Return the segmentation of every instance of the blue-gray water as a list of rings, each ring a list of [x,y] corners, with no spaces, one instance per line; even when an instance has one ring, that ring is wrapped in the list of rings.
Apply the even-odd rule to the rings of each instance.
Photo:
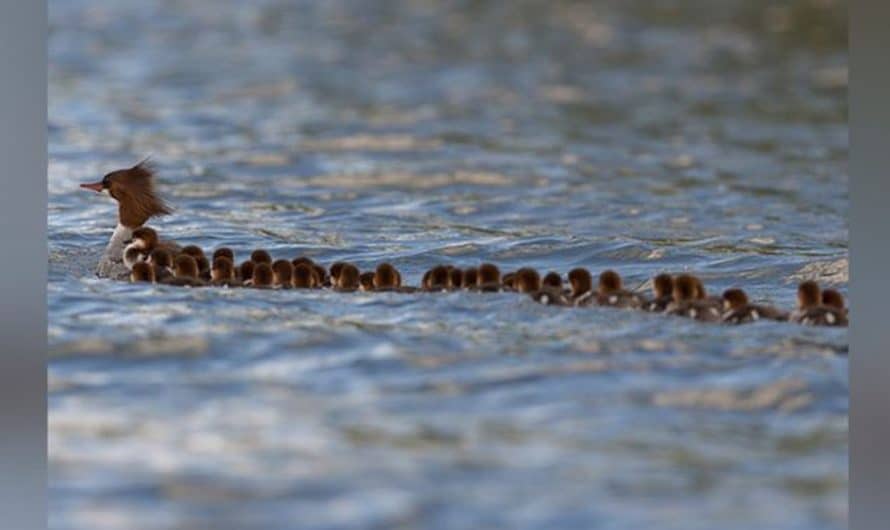
[[[152,223],[164,236],[207,248],[232,245],[241,256],[261,245],[282,258],[306,254],[325,263],[346,258],[364,267],[389,259],[415,284],[426,267],[443,261],[466,266],[488,259],[508,269],[531,264],[542,271],[615,267],[633,287],[660,271],[700,271],[713,293],[738,284],[755,298],[790,307],[798,279],[813,276],[846,289],[847,224],[846,27],[844,6],[822,1],[597,2],[539,1],[346,1],[52,0],[50,4],[49,329],[49,520],[55,529],[308,528],[845,529],[847,506],[847,331],[765,323],[733,328],[616,310],[550,308],[511,294],[338,294],[134,286],[92,278],[92,269],[116,222],[113,201],[76,187],[150,154],[160,169],[160,188],[178,211]]]

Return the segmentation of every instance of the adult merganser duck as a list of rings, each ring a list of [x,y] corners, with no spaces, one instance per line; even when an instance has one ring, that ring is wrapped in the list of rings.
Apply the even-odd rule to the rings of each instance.
[[[803,281],[798,288],[798,308],[790,314],[789,319],[794,322],[806,325],[819,326],[848,326],[848,320],[846,315],[835,307],[831,307],[823,304],[820,286],[814,281]]]
[[[724,311],[722,317],[722,322],[733,324],[738,324],[757,321],[762,319],[777,320],[787,320],[788,315],[776,308],[762,305],[749,303],[747,295],[742,289],[736,288],[725,290],[722,297],[724,301]]]
[[[153,167],[146,159],[130,168],[107,173],[100,182],[80,184],[81,188],[92,190],[99,193],[106,192],[118,202],[118,223],[96,269],[97,276],[105,278],[124,279],[129,276],[129,271],[123,263],[124,242],[131,239],[134,230],[140,227],[151,218],[172,213],[172,209],[158,196],[154,188],[153,180],[155,172]]]
[[[135,263],[134,262],[130,275],[130,282],[136,283],[137,282],[142,282],[155,283],[154,268],[146,262],[140,261]]]
[[[672,275],[665,273],[660,273],[653,280],[653,298],[649,300],[643,305],[643,309],[650,312],[663,312],[673,300],[673,293],[674,281]]]

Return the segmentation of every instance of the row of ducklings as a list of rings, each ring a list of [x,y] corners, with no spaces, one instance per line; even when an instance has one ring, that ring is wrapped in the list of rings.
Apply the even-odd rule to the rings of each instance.
[[[248,259],[236,266],[234,252],[226,247],[215,249],[209,261],[200,246],[190,245],[180,249],[157,245],[156,233],[148,227],[134,231],[133,242],[125,249],[124,262],[131,270],[131,282],[153,282],[191,287],[214,286],[290,289],[295,288],[329,288],[342,292],[364,291],[433,292],[464,290],[483,292],[507,291],[527,294],[540,303],[561,306],[606,306],[667,313],[702,321],[738,324],[764,319],[795,322],[808,325],[845,326],[849,319],[843,296],[834,289],[822,290],[816,282],[806,281],[798,285],[797,308],[790,313],[771,306],[751,303],[743,290],[738,288],[727,289],[720,297],[708,295],[700,279],[690,274],[660,274],[652,280],[652,297],[624,289],[621,276],[613,270],[601,272],[595,290],[591,273],[586,268],[574,268],[567,274],[567,286],[558,272],[549,272],[542,277],[534,268],[525,267],[503,275],[498,267],[491,263],[463,269],[449,265],[438,265],[425,272],[419,287],[403,286],[400,272],[391,263],[381,263],[372,271],[362,272],[350,262],[335,262],[327,269],[307,257],[274,260],[267,250],[254,250]]]

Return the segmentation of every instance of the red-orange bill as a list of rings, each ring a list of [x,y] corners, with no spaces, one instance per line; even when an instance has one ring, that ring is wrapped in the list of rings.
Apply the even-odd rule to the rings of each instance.
[[[89,189],[98,192],[102,192],[103,188],[103,185],[101,181],[100,182],[92,183],[86,183],[80,184],[81,189],[82,188]]]

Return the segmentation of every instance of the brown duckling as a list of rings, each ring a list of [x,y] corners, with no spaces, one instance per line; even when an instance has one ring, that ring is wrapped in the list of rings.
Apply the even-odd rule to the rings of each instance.
[[[663,312],[673,300],[673,295],[674,281],[672,275],[665,273],[660,273],[653,280],[653,298],[645,302],[643,309],[650,312]]]
[[[438,265],[428,271],[428,276],[426,276],[426,286],[425,290],[433,292],[439,292],[449,290],[451,287],[451,274],[449,269],[444,265]]]
[[[213,261],[211,268],[211,275],[210,284],[214,286],[229,287],[233,287],[240,286],[240,282],[235,279],[235,270],[233,262],[231,258],[224,254],[219,254]]]
[[[337,278],[337,284],[334,289],[341,292],[353,292],[359,289],[359,269],[354,265],[350,263],[344,263],[340,269]]]
[[[568,279],[571,289],[569,296],[574,305],[582,306],[587,305],[595,301],[595,293],[592,289],[592,276],[586,268],[579,267],[571,270],[568,274]]]
[[[294,267],[293,274],[293,287],[301,289],[306,289],[315,288],[317,285],[317,274],[312,266],[306,263],[301,263]]]
[[[848,320],[845,314],[836,308],[824,305],[822,301],[821,289],[816,281],[803,281],[798,288],[798,308],[793,311],[789,317],[791,321],[805,325],[818,326],[848,326]]]
[[[207,284],[198,277],[198,266],[194,257],[188,254],[183,253],[176,257],[174,263],[174,276],[164,281],[165,284],[190,287],[201,287]]]
[[[162,282],[173,277],[173,256],[171,252],[165,248],[156,248],[151,253],[147,262],[152,265],[155,278],[157,282]]]
[[[563,282],[560,274],[554,271],[551,271],[546,274],[542,280],[542,287],[554,289],[561,292],[563,289]]]
[[[288,260],[284,259],[280,259],[272,262],[273,278],[273,285],[278,288],[288,289],[293,287],[293,273],[294,269],[292,263]]]
[[[483,292],[498,292],[502,290],[500,269],[495,265],[491,263],[484,263],[479,266],[477,276],[477,290]]]
[[[597,293],[597,303],[602,306],[629,308],[636,309],[642,307],[645,301],[641,295],[624,289],[622,283],[622,279],[618,273],[612,270],[607,270],[600,274]]]
[[[396,268],[389,263],[384,263],[378,264],[373,276],[373,286],[376,291],[386,291],[395,290],[400,287],[399,274]]]
[[[724,303],[722,319],[723,322],[733,324],[739,324],[757,321],[761,319],[778,320],[787,320],[788,315],[774,307],[750,303],[747,295],[742,289],[736,288],[725,290],[722,296]]]
[[[364,292],[373,291],[374,289],[374,278],[375,274],[374,271],[367,271],[360,274],[359,279],[359,289]]]
[[[130,276],[130,281],[134,283],[139,282],[155,283],[155,279],[154,268],[146,262],[141,261],[133,264]]]
[[[339,276],[342,268],[346,263],[341,261],[337,261],[332,264],[329,269],[329,273],[331,285],[334,287],[338,287]]]
[[[266,263],[271,266],[273,260],[269,252],[264,249],[255,249],[251,254],[250,259],[256,264],[262,263]]]
[[[191,256],[194,258],[196,258],[200,256],[204,256],[204,253],[200,246],[194,245],[187,245],[180,250],[180,253]]]
[[[841,312],[845,317],[848,316],[848,312],[843,295],[835,289],[831,288],[822,290],[822,303],[824,306],[831,307]]]
[[[237,275],[243,284],[247,285],[248,283],[252,283],[253,272],[255,267],[255,263],[250,260],[246,260],[240,264],[237,271]]]
[[[539,273],[534,268],[528,267],[523,267],[515,272],[514,289],[520,293],[525,294],[535,292],[541,290],[541,279]]]
[[[502,289],[508,291],[516,291],[516,285],[517,271],[512,271],[514,272],[509,272],[503,275],[501,279]]]
[[[698,299],[697,296],[699,294],[694,277],[687,274],[682,274],[674,278],[673,300],[666,308],[665,312],[669,314],[683,316],[697,320],[715,322],[721,320],[722,316],[720,310],[712,304],[704,300]]]
[[[250,287],[261,289],[269,289],[273,287],[274,279],[274,272],[270,263],[264,262],[254,264],[252,279],[248,282]]]
[[[225,257],[229,259],[232,264],[236,263],[234,253],[232,249],[228,247],[221,247],[214,250],[211,260],[214,261],[219,257]]]
[[[132,269],[134,264],[138,262],[146,261],[158,244],[159,239],[156,231],[149,227],[144,226],[133,230],[131,239],[125,242],[125,247],[123,253],[123,263],[128,269]]]

